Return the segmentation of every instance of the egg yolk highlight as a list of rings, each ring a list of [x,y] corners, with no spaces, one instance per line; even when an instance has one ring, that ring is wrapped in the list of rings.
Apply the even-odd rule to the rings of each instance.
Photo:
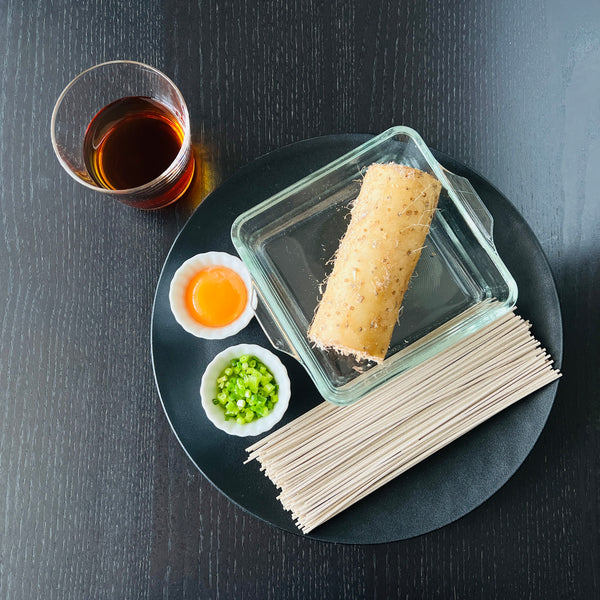
[[[247,301],[247,290],[244,281],[234,270],[221,266],[211,266],[201,270],[191,279],[186,292],[186,305],[189,312],[198,322],[207,327],[221,327],[229,324],[236,320],[244,311]]]

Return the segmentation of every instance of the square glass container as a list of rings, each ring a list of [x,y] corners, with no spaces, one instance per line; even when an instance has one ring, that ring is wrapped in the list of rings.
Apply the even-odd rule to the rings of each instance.
[[[251,273],[258,298],[257,317],[263,329],[275,347],[293,356],[303,364],[322,396],[328,401],[340,405],[350,404],[400,374],[452,345],[508,311],[514,306],[517,296],[516,283],[501,260],[493,244],[491,216],[468,181],[446,170],[439,164],[418,133],[409,128],[399,126],[390,129],[242,214],[234,221],[231,234],[234,245]],[[351,206],[359,192],[362,176],[370,164],[392,162],[420,169],[436,177],[443,184],[438,207],[402,307],[385,360],[379,365],[317,348],[307,339],[307,332],[321,296],[322,286],[332,268],[332,259],[348,226]]]

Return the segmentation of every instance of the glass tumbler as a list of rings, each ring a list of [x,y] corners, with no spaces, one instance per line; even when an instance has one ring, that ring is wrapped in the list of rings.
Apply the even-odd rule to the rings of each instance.
[[[138,62],[121,60],[99,64],[83,72],[70,82],[58,99],[53,111],[51,123],[52,144],[59,161],[66,171],[81,184],[123,203],[142,209],[158,209],[179,200],[189,186],[195,172],[188,110],[180,92],[171,80],[155,68]]]

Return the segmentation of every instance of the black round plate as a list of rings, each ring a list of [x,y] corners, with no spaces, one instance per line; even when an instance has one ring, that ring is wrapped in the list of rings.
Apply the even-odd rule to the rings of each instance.
[[[156,382],[165,413],[182,447],[205,477],[233,502],[260,519],[285,530],[300,534],[289,514],[279,505],[276,487],[260,472],[258,462],[244,464],[246,447],[258,438],[231,437],[214,427],[204,415],[199,398],[200,381],[206,365],[223,348],[238,343],[254,343],[271,347],[255,318],[238,336],[218,341],[199,340],[185,332],[173,318],[167,297],[172,276],[183,261],[196,253],[217,250],[236,254],[229,234],[234,219],[244,211],[370,139],[370,135],[336,135],[311,139],[276,150],[244,167],[205,199],[179,234],[165,262],[156,291],[152,320],[152,357]],[[553,403],[557,386],[554,382],[484,424],[310,533],[307,537],[332,542],[369,544],[401,540],[437,529],[467,514],[495,493],[519,467],[539,437]],[[519,285],[518,313],[533,323],[533,332],[559,365],[562,357],[562,329],[559,303],[551,271],[542,250],[530,228],[509,201],[485,179],[449,157],[436,152],[437,159],[450,171],[468,178],[495,219],[494,237],[499,253]],[[282,424],[296,417],[323,400],[301,365],[289,356],[280,354],[292,381],[292,401]]]

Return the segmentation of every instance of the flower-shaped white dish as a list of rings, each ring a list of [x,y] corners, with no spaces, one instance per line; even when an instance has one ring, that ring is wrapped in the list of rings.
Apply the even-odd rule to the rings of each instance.
[[[238,257],[222,252],[208,252],[193,256],[187,260],[177,269],[170,284],[169,299],[172,312],[175,318],[185,331],[197,337],[207,339],[222,339],[236,334],[248,324],[254,315],[254,309],[256,305],[256,297],[252,287],[251,278],[247,268]],[[246,303],[242,312],[231,322],[225,325],[217,326],[208,326],[200,322],[191,314],[186,302],[186,296],[190,285],[199,272],[210,267],[224,267],[237,273],[243,282],[246,289]]]
[[[275,354],[260,346],[252,344],[240,344],[225,349],[214,357],[207,367],[202,378],[200,392],[202,405],[209,420],[218,428],[229,434],[243,437],[258,435],[271,429],[283,416],[288,406],[291,393],[290,382],[286,368]],[[217,396],[217,378],[233,359],[239,358],[244,355],[254,356],[264,364],[273,376],[278,387],[278,401],[268,415],[255,419],[249,423],[239,424],[235,419],[225,420],[224,411],[220,405],[215,405],[212,400]]]

